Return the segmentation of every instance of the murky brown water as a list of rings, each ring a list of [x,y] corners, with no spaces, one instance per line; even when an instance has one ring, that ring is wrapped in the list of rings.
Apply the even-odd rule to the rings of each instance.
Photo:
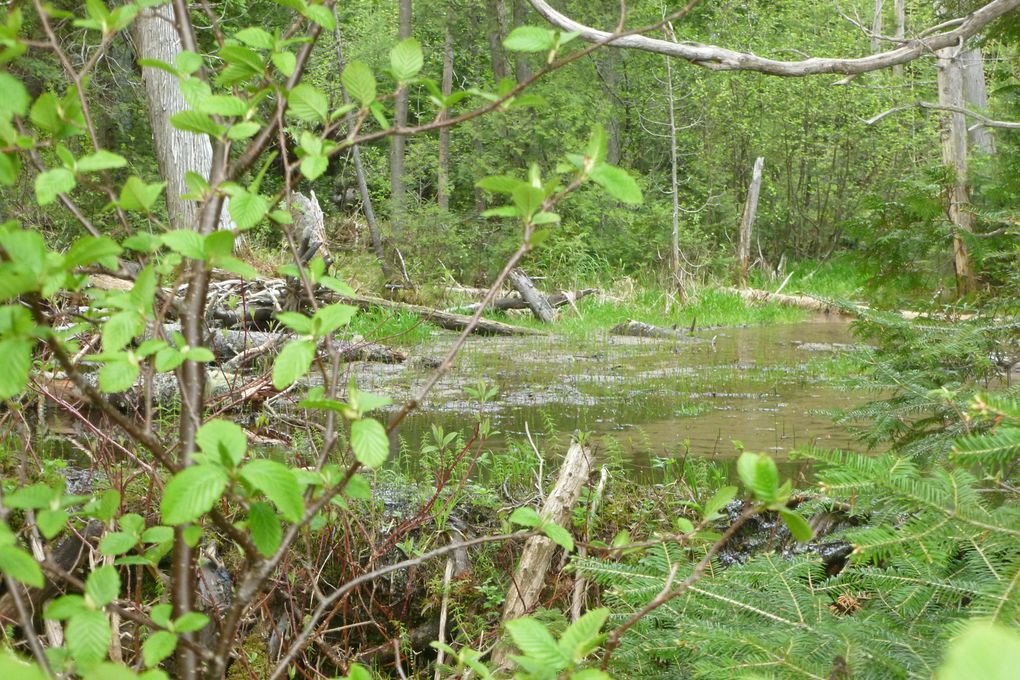
[[[768,451],[781,458],[797,447],[807,445],[856,448],[860,445],[819,410],[856,405],[874,396],[835,388],[818,369],[826,353],[798,348],[799,343],[853,343],[846,322],[821,320],[781,326],[727,329],[697,333],[700,344],[600,335],[579,341],[555,337],[525,338],[471,338],[453,371],[440,382],[425,405],[405,421],[398,433],[414,450],[433,422],[448,431],[468,431],[478,408],[464,390],[481,378],[500,389],[497,397],[484,409],[505,437],[523,436],[525,423],[536,437],[553,428],[558,432],[589,431],[599,436],[602,446],[616,449],[637,467],[646,467],[654,457],[684,454],[725,458],[735,455],[734,439],[749,450]],[[360,364],[355,370],[362,388],[387,393],[399,400],[422,383],[428,372],[422,368]],[[438,357],[453,338],[446,333],[413,353]],[[499,450],[500,439],[495,439],[491,448]]]

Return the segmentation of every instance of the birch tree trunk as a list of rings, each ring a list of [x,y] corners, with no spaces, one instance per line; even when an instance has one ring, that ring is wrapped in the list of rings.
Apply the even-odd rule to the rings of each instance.
[[[986,111],[988,104],[983,55],[980,48],[972,48],[961,51],[959,58],[962,65],[964,98],[968,109],[980,111]],[[990,155],[995,154],[995,147],[992,132],[987,126],[979,125],[969,130],[969,140],[972,146],[984,153]]]
[[[492,72],[497,83],[508,76],[508,64],[506,54],[502,45],[502,41],[507,35],[507,15],[504,0],[487,0],[489,16],[495,20],[494,30],[490,29],[489,35],[490,53]]]
[[[896,47],[900,45],[905,37],[906,21],[905,0],[894,0],[894,11],[895,29],[894,36],[899,42]],[[898,64],[893,67],[893,74],[898,77],[904,76],[904,65]]]
[[[882,49],[882,42],[880,36],[882,34],[883,22],[883,12],[884,0],[874,0],[874,7],[872,27],[871,48],[872,53],[879,53]]]
[[[671,59],[665,58],[667,78],[667,89],[669,120],[670,148],[671,180],[672,216],[671,253],[670,263],[673,280],[679,290],[681,286],[680,269],[679,222],[680,211],[678,185],[678,153],[676,129],[675,106],[672,76]]]
[[[369,191],[359,146],[353,144],[352,155],[356,179],[364,216],[369,230],[373,250],[379,260],[385,275],[389,275],[379,227],[375,215],[373,203]],[[342,46],[342,36],[335,6],[333,8],[335,20],[334,34],[338,73],[342,73],[345,67]],[[353,128],[356,120],[352,111],[347,113],[345,120],[349,129]],[[350,95],[342,85],[340,89],[345,106],[350,103]]]
[[[758,157],[753,166],[752,179],[749,189],[741,222],[740,229],[738,252],[738,285],[746,287],[749,273],[751,238],[758,204],[764,159],[763,157]]]
[[[449,181],[450,127],[444,127],[439,130],[437,170],[437,204],[444,210],[449,210],[449,196],[450,192]],[[446,20],[443,59],[441,90],[444,97],[450,97],[453,87],[453,71],[454,49],[453,36],[451,27],[452,11],[448,6]],[[449,116],[444,110],[440,115],[440,120],[445,120]]]
[[[958,294],[962,296],[973,292],[976,287],[976,280],[964,236],[973,230],[973,216],[967,209],[969,200],[967,149],[968,139],[966,118],[962,113],[944,112],[941,116],[941,130],[943,163],[952,175],[948,195],[948,216],[954,226],[953,247],[953,258]],[[964,99],[963,71],[960,61],[960,47],[948,47],[937,51],[939,103],[944,106],[964,107],[966,103]]]
[[[177,77],[156,68],[142,66],[142,75],[158,165],[162,177],[166,182],[166,197],[169,220],[175,229],[197,229],[197,203],[182,198],[188,191],[185,182],[186,171],[195,172],[208,180],[212,164],[213,150],[208,136],[179,130],[171,124],[170,119],[173,115],[190,108],[185,101]],[[144,59],[158,60],[172,64],[183,49],[177,26],[175,11],[171,4],[145,9],[134,22],[134,36],[139,60]],[[221,212],[219,228],[232,227],[226,208]]]
[[[405,137],[400,134],[396,134],[391,137],[390,156],[390,181],[392,220],[395,224],[400,221],[406,204],[405,188],[403,179],[405,155]],[[398,38],[402,40],[411,37],[412,7],[412,0],[399,0],[399,15]],[[398,128],[406,126],[408,113],[408,93],[406,87],[401,86],[397,93],[395,101],[394,126]]]

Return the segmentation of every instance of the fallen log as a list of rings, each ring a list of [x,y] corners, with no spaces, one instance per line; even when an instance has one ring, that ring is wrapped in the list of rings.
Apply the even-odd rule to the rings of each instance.
[[[550,306],[555,307],[563,306],[569,303],[576,303],[576,301],[600,291],[598,288],[587,288],[574,291],[562,292],[546,296],[546,300]],[[514,309],[528,309],[528,303],[518,296],[509,296],[495,299],[486,309],[504,311]],[[480,307],[480,302],[472,304],[449,308],[445,311],[472,314]]]
[[[507,278],[520,295],[537,319],[545,323],[551,323],[555,321],[557,315],[555,310],[548,302],[547,298],[539,292],[530,278],[521,268],[514,268],[509,273]]]
[[[702,342],[701,338],[692,337],[688,330],[675,328],[665,328],[634,320],[629,320],[610,329],[610,334],[625,336],[682,340],[693,343]]]
[[[402,311],[417,315],[429,322],[449,330],[464,330],[471,321],[472,316],[439,310],[423,306],[364,296],[351,296],[335,294],[334,299],[340,302],[357,306],[363,309],[369,309],[377,307]],[[472,332],[484,335],[513,336],[518,335],[545,335],[544,331],[516,326],[496,321],[485,319],[480,319]]]
[[[745,288],[723,288],[724,291],[736,294],[746,301],[752,303],[774,303],[827,314],[832,314],[844,316],[856,316],[855,312],[850,308],[843,307],[814,297],[803,295],[794,295],[778,293],[757,289]]]

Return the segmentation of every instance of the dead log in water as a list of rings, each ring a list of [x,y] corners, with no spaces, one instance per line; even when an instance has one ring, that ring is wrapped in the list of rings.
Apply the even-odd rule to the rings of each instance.
[[[599,292],[599,288],[587,288],[574,291],[566,291],[546,296],[546,300],[551,307],[558,307],[575,303],[580,299]],[[516,309],[528,309],[528,303],[518,296],[509,296],[495,299],[486,309],[502,311]],[[480,306],[480,302],[472,304],[449,308],[446,311],[468,314],[473,314]]]
[[[690,342],[701,342],[701,339],[690,336],[690,332],[685,329],[679,329],[675,327],[667,328],[657,326],[634,320],[629,320],[610,329],[610,334],[625,336],[682,340]]]
[[[508,275],[508,279],[520,295],[537,319],[545,323],[551,323],[555,321],[557,315],[555,310],[549,303],[547,298],[539,292],[530,278],[521,268],[513,268]]]

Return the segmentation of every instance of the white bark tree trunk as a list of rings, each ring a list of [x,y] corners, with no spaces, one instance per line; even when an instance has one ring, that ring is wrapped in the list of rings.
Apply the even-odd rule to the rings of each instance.
[[[443,210],[448,210],[450,190],[449,181],[449,163],[451,131],[449,127],[440,128],[439,137],[437,180],[437,203]],[[452,12],[449,8],[446,19],[441,89],[444,97],[450,97],[453,87],[454,45],[451,25],[452,19]],[[444,121],[448,115],[445,111],[440,115]]]
[[[894,0],[894,11],[895,29],[894,36],[898,41],[902,41],[905,37],[906,25],[906,21],[905,0]],[[898,77],[904,75],[904,65],[898,64],[893,67],[893,74]],[[896,43],[898,48],[900,43]]]
[[[950,220],[954,226],[953,251],[957,290],[961,296],[975,291],[976,282],[965,240],[963,234],[973,231],[973,215],[968,210],[969,198],[967,153],[968,139],[966,118],[962,113],[944,112],[941,116],[942,151],[944,164],[952,174],[952,183],[948,190],[948,212]],[[948,47],[938,50],[938,78],[939,104],[944,106],[965,107],[963,76],[959,48]]]
[[[764,158],[759,156],[754,163],[751,181],[740,226],[738,253],[738,284],[743,287],[747,284],[749,272],[751,239],[759,198]]]
[[[397,134],[391,138],[390,155],[390,178],[392,221],[397,223],[401,220],[406,202],[404,181],[405,139],[403,135]],[[399,22],[398,31],[399,39],[403,40],[411,36],[412,9],[412,0],[399,0]],[[401,87],[397,93],[395,102],[394,123],[395,127],[400,128],[406,126],[408,113],[408,93],[406,87]]]
[[[963,79],[964,99],[968,109],[984,112],[988,106],[986,82],[985,77],[983,56],[980,48],[972,48],[961,51],[960,57],[963,73]],[[990,155],[995,153],[994,139],[991,130],[982,124],[969,130],[969,139],[971,144],[983,153]]]
[[[176,77],[159,69],[143,66],[142,74],[159,170],[166,183],[166,199],[170,222],[175,229],[196,229],[197,203],[181,198],[188,190],[185,183],[185,172],[195,172],[208,180],[212,164],[212,147],[208,136],[181,131],[171,125],[170,118],[175,114],[190,108],[185,101]],[[139,59],[155,59],[174,65],[176,56],[184,49],[176,27],[176,16],[172,4],[147,9],[135,20],[134,35]],[[225,205],[220,218],[220,229],[232,226]]]
[[[883,27],[883,16],[884,0],[874,0],[874,7],[872,27],[871,49],[872,53],[879,53],[882,49],[882,42],[880,37]]]

